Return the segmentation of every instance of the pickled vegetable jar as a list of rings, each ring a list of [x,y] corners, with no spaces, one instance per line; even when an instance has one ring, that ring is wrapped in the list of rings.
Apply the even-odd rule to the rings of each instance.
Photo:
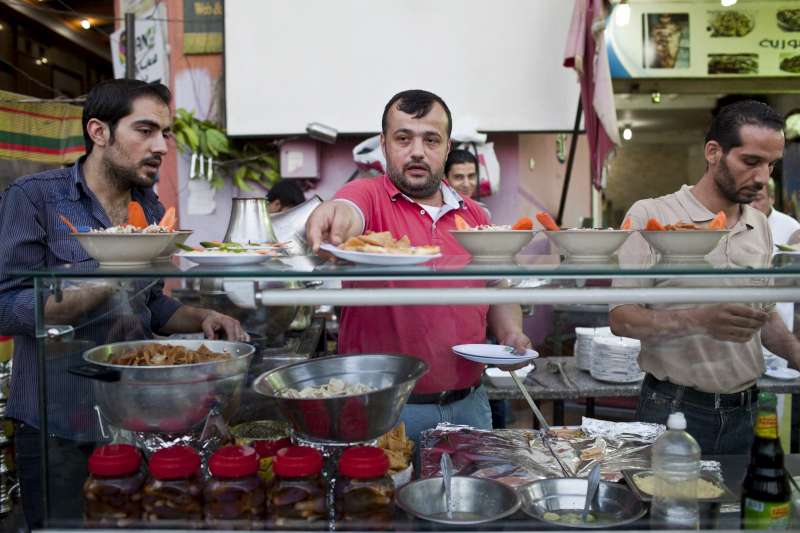
[[[253,448],[248,446],[226,446],[214,453],[209,461],[209,469],[212,477],[206,484],[204,492],[206,522],[211,525],[231,526],[230,521],[238,521],[247,522],[263,518],[265,506],[265,494],[262,480],[257,475],[259,465],[258,456]]]
[[[145,520],[188,520],[201,521],[203,517],[203,484],[200,474],[200,456],[192,447],[178,445],[158,451],[151,456],[149,463],[150,475],[143,489],[143,516]]]
[[[259,457],[259,469],[258,474],[264,482],[268,490],[273,486],[274,480],[273,464],[275,456],[280,449],[291,446],[291,442],[289,438],[285,438],[277,440],[255,440],[250,443],[255,450]]]
[[[136,447],[126,444],[111,444],[95,448],[88,461],[89,476],[84,483],[83,492],[85,506],[84,513],[87,521],[115,525],[125,525],[140,519],[142,507],[142,489],[145,477],[141,469],[141,454]]]
[[[273,468],[276,478],[275,484],[269,494],[267,510],[269,519],[276,525],[291,525],[296,521],[311,521],[326,518],[326,501],[325,487],[321,477],[323,458],[319,451],[309,447],[291,446],[278,450],[273,463]]]
[[[375,447],[354,447],[344,451],[339,462],[339,474],[335,489],[336,519],[348,521],[362,521],[364,526],[375,525],[376,522],[383,523],[390,521],[394,513],[394,484],[388,473],[390,464],[388,458],[382,449]]]

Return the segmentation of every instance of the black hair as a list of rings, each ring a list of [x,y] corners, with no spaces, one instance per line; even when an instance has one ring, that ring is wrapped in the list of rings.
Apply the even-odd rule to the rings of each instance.
[[[750,99],[746,99],[732,103],[721,108],[714,117],[705,138],[705,142],[715,141],[722,147],[724,154],[736,147],[741,146],[741,140],[740,131],[742,126],[751,125],[781,131],[784,127],[784,119],[778,112],[765,103]]]
[[[478,166],[478,161],[474,154],[465,149],[453,149],[449,154],[444,167],[444,174],[447,175],[451,167],[456,164],[470,163],[474,164],[477,172]]]
[[[301,204],[305,201],[305,197],[300,187],[294,179],[282,179],[270,189],[267,195],[267,200],[271,202],[279,199],[283,207],[293,207]]]
[[[413,115],[417,119],[424,117],[429,113],[434,103],[438,103],[444,108],[447,118],[447,136],[450,137],[452,130],[452,116],[448,107],[442,98],[435,94],[424,90],[405,90],[393,96],[386,105],[382,117],[382,130],[385,135],[387,127],[387,117],[390,110],[396,102],[399,110],[407,114]]]
[[[157,99],[168,106],[172,97],[170,91],[165,85],[156,82],[150,83],[144,81],[132,79],[113,79],[103,81],[94,86],[88,94],[83,108],[82,123],[86,154],[91,153],[94,144],[89,135],[87,128],[88,120],[95,119],[108,123],[112,142],[117,124],[123,118],[131,113],[134,100],[143,97],[149,97]]]

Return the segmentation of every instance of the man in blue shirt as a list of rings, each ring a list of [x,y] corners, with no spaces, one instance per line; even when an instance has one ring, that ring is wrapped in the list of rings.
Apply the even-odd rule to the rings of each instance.
[[[34,316],[34,292],[31,280],[11,277],[9,272],[48,268],[72,263],[76,269],[97,267],[97,262],[90,258],[59,217],[63,214],[76,225],[101,229],[127,223],[127,204],[133,200],[141,203],[148,223],[156,223],[165,211],[153,189],[167,146],[171,122],[169,106],[170,92],[165,86],[134,80],[119,79],[101,82],[87,95],[82,118],[86,155],[70,168],[53,170],[19,178],[0,196],[0,333],[15,336],[12,377],[6,415],[16,421],[15,444],[25,512],[29,526],[36,526],[41,518],[41,461],[39,445],[38,388]],[[216,311],[186,306],[162,293],[163,282],[135,281],[127,285],[107,280],[65,284],[60,298],[48,296],[43,306],[46,324],[67,324],[75,327],[75,337],[87,345],[150,338],[154,332],[162,335],[202,331],[211,339],[223,334],[230,340],[248,340],[239,322]],[[82,348],[57,356],[49,354],[46,367],[51,496],[51,516],[55,519],[74,516],[80,509],[80,485],[85,477],[87,453],[101,437],[95,414],[91,380],[69,375],[66,369],[81,362]]]

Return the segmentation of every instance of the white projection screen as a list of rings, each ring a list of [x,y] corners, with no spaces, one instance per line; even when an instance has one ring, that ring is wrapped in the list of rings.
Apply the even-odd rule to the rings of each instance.
[[[575,72],[561,66],[574,0],[225,0],[225,93],[227,129],[230,135],[282,135],[304,133],[309,122],[319,122],[337,129],[341,133],[368,133],[380,131],[380,117],[387,99],[403,89],[422,88],[443,96],[453,112],[455,122],[472,120],[480,131],[559,131],[572,129],[579,91]]]

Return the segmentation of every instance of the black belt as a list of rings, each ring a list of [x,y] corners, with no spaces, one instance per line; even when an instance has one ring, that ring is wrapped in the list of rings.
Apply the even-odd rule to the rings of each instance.
[[[421,394],[411,394],[407,402],[409,404],[430,404],[445,405],[459,401],[465,398],[479,387],[481,383],[478,383],[470,387],[461,389],[445,391],[439,393]]]
[[[655,391],[674,396],[677,401],[685,400],[690,403],[712,408],[731,407],[738,407],[745,406],[757,401],[758,393],[758,388],[754,385],[741,392],[728,394],[703,392],[690,387],[673,384],[669,382],[659,380],[649,373],[644,377],[643,387],[647,387]]]

